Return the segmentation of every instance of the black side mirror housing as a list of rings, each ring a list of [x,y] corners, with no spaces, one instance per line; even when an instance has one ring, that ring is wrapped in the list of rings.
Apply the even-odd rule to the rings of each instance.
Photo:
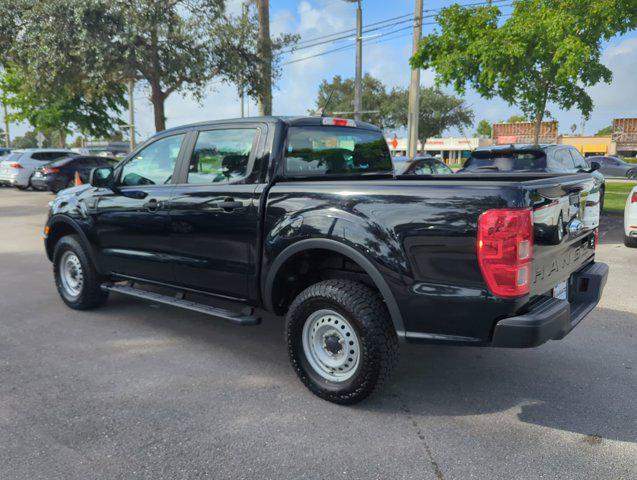
[[[590,164],[591,165],[590,168],[589,172],[592,172],[600,169],[600,164],[597,162],[592,161]]]
[[[113,167],[101,167],[97,168],[94,168],[91,170],[89,182],[91,186],[99,188],[109,188],[113,186],[114,172]]]

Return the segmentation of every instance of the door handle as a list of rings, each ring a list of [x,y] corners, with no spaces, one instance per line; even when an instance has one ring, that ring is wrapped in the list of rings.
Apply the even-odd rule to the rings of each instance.
[[[145,209],[149,212],[155,212],[162,208],[163,202],[159,201],[155,199],[151,199],[143,205]]]
[[[235,200],[231,198],[228,198],[224,200],[224,201],[216,203],[216,207],[219,208],[226,210],[231,210],[243,207],[243,203],[239,201],[235,201]]]

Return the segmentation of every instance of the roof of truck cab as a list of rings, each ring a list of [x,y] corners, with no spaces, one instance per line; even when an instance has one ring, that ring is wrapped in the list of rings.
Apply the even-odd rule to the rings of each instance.
[[[266,123],[270,124],[283,123],[289,126],[319,126],[323,124],[323,118],[341,118],[339,117],[298,116],[257,116],[251,117],[224,119],[194,123],[175,127],[159,132],[155,135],[163,135],[167,133],[174,132],[196,128],[219,125],[250,123]],[[381,128],[369,123],[360,121],[356,121],[356,128],[361,128],[380,132]]]

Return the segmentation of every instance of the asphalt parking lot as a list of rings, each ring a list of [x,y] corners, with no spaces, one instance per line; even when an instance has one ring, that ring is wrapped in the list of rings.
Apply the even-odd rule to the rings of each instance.
[[[113,295],[105,307],[91,312],[71,311],[59,300],[40,238],[50,194],[0,187],[0,479],[187,479],[194,478],[273,479],[387,479],[548,478],[571,479],[635,479],[637,475],[637,250],[622,245],[621,217],[603,217],[598,258],[612,267],[602,304],[564,340],[528,350],[427,346],[402,346],[401,360],[391,383],[373,397],[354,407],[339,407],[316,398],[300,384],[288,363],[281,320],[269,317],[258,327],[237,327],[205,316]]]

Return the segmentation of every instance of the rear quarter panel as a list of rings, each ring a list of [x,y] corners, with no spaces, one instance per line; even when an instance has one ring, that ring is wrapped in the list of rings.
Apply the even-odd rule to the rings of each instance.
[[[528,193],[514,185],[503,182],[471,182],[450,180],[288,182],[275,184],[269,192],[266,207],[264,249],[262,272],[266,277],[275,258],[288,246],[307,238],[329,238],[354,248],[371,261],[388,283],[399,306],[407,330],[462,337],[462,341],[481,341],[489,336],[493,318],[514,313],[527,299],[507,300],[495,298],[487,291],[477,262],[476,249],[476,233],[479,214],[491,208],[522,207],[529,204]]]

